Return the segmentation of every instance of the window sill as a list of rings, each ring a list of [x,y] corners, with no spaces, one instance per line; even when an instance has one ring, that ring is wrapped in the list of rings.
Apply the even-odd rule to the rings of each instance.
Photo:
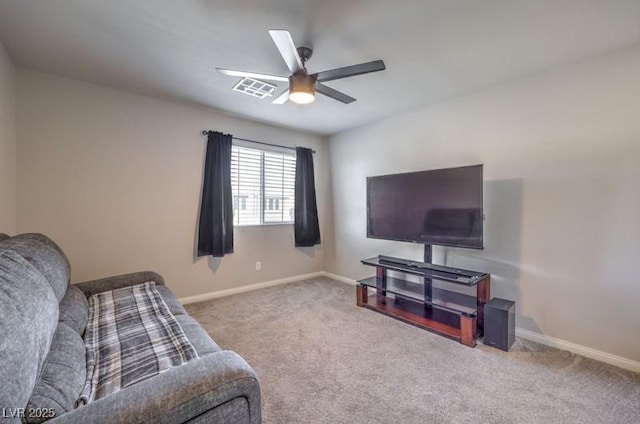
[[[293,226],[295,222],[287,222],[285,223],[274,223],[254,224],[234,224],[234,229],[237,228],[242,228],[263,227],[284,226]]]

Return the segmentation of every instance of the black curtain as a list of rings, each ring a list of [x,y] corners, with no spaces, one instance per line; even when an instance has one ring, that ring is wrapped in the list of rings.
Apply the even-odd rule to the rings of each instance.
[[[295,195],[295,207],[294,211],[295,219],[294,229],[295,235],[295,246],[299,247],[312,246],[320,244],[320,232],[318,218],[314,177],[313,154],[312,150],[306,148],[296,147],[296,154]]]
[[[210,131],[208,137],[204,173],[203,189],[199,224],[198,235],[198,256],[210,255],[216,257],[220,257],[233,252],[233,212],[231,178],[231,163],[232,135]]]

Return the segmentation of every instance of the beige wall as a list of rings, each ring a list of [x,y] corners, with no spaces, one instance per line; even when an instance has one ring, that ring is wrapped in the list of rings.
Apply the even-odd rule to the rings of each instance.
[[[640,46],[569,67],[538,74],[521,81],[443,103],[337,135],[330,140],[330,158],[334,203],[335,247],[326,259],[327,271],[355,279],[371,275],[374,271],[360,264],[360,259],[382,253],[421,259],[421,246],[398,242],[366,239],[365,176],[480,163],[485,165],[486,248],[482,251],[436,248],[436,261],[492,273],[492,295],[517,301],[517,327],[640,362],[639,304],[640,294],[640,122]]]
[[[23,69],[18,70],[18,231],[23,232],[42,232],[48,234],[62,246],[72,262],[72,280],[77,281],[144,269],[155,270],[163,274],[178,296],[184,297],[323,270],[323,248],[294,249],[293,225],[237,227],[235,231],[235,253],[221,259],[193,258],[206,138],[199,133],[204,129],[215,129],[241,137],[291,146],[307,146],[316,150],[315,160],[318,204],[326,205],[329,185],[326,141],[319,137],[224,115],[213,110],[133,94]],[[319,213],[323,231],[327,213],[321,209]],[[255,271],[255,261],[262,261],[262,271]]]
[[[15,69],[2,44],[0,44],[0,233],[14,234],[16,230],[16,115],[15,111],[16,107]]]

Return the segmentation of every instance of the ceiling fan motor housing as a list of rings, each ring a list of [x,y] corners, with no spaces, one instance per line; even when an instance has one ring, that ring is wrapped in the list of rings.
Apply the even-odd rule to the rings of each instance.
[[[315,89],[316,77],[306,74],[305,70],[301,70],[291,75],[289,79],[290,99],[295,102],[304,104],[312,102],[315,97]]]

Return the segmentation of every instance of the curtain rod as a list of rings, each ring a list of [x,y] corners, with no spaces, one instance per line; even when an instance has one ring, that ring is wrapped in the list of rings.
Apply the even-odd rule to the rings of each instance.
[[[238,140],[253,143],[264,145],[281,148],[295,150],[295,147],[292,147],[280,145],[269,143],[263,142],[247,139],[232,136],[232,138]],[[201,135],[208,135],[210,132],[210,130],[203,130]],[[312,150],[312,153],[316,154],[315,150]]]

